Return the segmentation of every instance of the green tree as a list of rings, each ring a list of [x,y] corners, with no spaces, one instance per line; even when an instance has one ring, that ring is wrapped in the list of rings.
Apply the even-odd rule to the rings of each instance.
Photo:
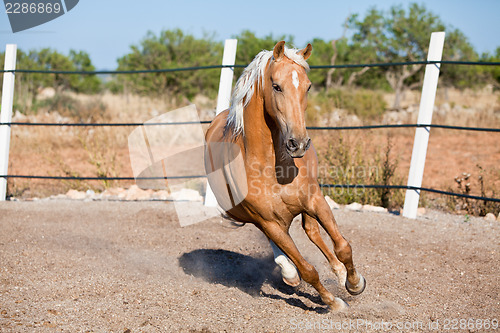
[[[118,70],[149,70],[198,66],[217,65],[221,63],[222,53],[222,44],[213,40],[212,36],[207,35],[199,39],[189,34],[184,34],[180,29],[163,31],[156,35],[152,32],[148,32],[145,38],[137,45],[132,45],[130,53],[118,59]],[[160,96],[166,94],[179,95],[191,98],[200,92],[212,96],[216,95],[220,70],[215,70],[204,70],[137,74],[121,76],[115,79],[120,79],[131,91],[141,94]]]
[[[450,30],[446,39],[444,57],[456,57],[460,58],[471,55],[472,49],[463,35],[457,30],[446,29],[444,23],[435,15],[427,10],[425,6],[411,3],[406,11],[402,6],[394,6],[386,13],[375,8],[370,9],[367,15],[362,19],[357,15],[353,15],[349,21],[350,28],[354,30],[353,42],[365,47],[365,50],[372,50],[371,53],[376,55],[377,61],[384,62],[400,62],[426,60],[431,32],[438,31]],[[383,69],[386,80],[394,91],[396,96],[393,108],[399,108],[403,90],[418,85],[420,81],[414,77],[422,69],[423,65],[404,65],[402,66],[391,66]],[[462,76],[463,72],[457,70],[455,74]]]
[[[38,51],[33,50],[29,52],[28,56],[33,62],[38,70],[63,71],[72,71],[76,69],[70,58],[56,51],[49,48],[45,48]],[[71,82],[76,80],[72,75],[55,73],[57,74],[43,74],[37,77],[39,84],[39,88],[44,87],[52,87],[57,91],[68,90],[72,87]]]
[[[345,36],[341,38],[327,42],[321,39],[314,39],[311,43],[313,46],[313,54],[309,61],[309,65],[332,65],[353,64],[370,63],[376,61],[376,55],[371,48],[364,47],[361,43],[349,41]],[[338,88],[344,85],[348,87],[353,87],[355,83],[367,88],[380,88],[380,72],[373,68],[367,67],[360,68],[348,68],[338,69],[334,68],[324,69],[316,69],[309,74],[313,83],[326,89],[334,88]],[[375,75],[369,75],[370,79],[365,79],[367,71]]]
[[[322,39],[316,38],[311,41],[313,48],[313,52],[311,58],[307,61],[311,66],[340,64],[344,63],[347,47],[346,39],[344,38],[338,40],[326,41]],[[339,86],[344,79],[341,71],[332,68],[330,69],[314,69],[309,74],[310,79],[316,88],[323,87],[327,89],[333,86]]]
[[[490,71],[491,75],[498,89],[499,87],[500,89],[500,66],[491,66]],[[485,61],[494,62],[500,62],[500,47],[497,47],[496,51],[494,56],[484,55]]]
[[[451,86],[461,88],[473,87],[483,85],[487,82],[488,73],[480,66],[458,65],[443,64],[441,67],[441,71],[440,84],[446,86]],[[449,29],[446,34],[445,45],[443,51],[443,60],[456,61],[479,61],[479,56],[478,55],[463,33],[456,29]]]
[[[73,91],[84,93],[96,93],[100,91],[101,87],[101,81],[97,76],[92,74],[93,75],[73,75],[71,83],[71,87]],[[69,58],[72,62],[76,71],[95,71],[95,68],[92,63],[87,52],[81,51],[70,50]]]
[[[95,93],[99,92],[101,87],[99,78],[95,75],[58,74],[36,73],[16,73],[15,96],[15,102],[17,107],[25,112],[35,103],[38,92],[43,88],[50,87],[54,88],[59,94],[67,90],[83,93]],[[31,50],[27,53],[19,49],[17,50],[16,63],[16,68],[26,70],[50,70],[73,71],[77,70],[90,71],[95,70],[87,53],[82,51],[77,51],[71,50],[68,57],[56,51],[49,48],[45,48],[40,50]],[[0,56],[0,65],[3,69],[4,57],[3,52]]]
[[[27,107],[32,104],[36,96],[43,74],[37,74],[17,73],[14,88],[15,89],[14,96],[14,108],[25,111]],[[16,57],[16,69],[40,69],[34,61],[24,52],[18,47]],[[0,53],[0,68],[4,69],[5,53]],[[0,78],[3,82],[3,73],[1,73]]]

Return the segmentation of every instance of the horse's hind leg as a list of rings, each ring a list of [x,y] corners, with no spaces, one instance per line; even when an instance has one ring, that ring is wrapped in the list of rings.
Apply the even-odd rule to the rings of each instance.
[[[300,275],[304,281],[312,285],[318,292],[323,301],[334,311],[339,311],[344,309],[348,306],[344,301],[339,298],[334,297],[321,283],[316,269],[303,258],[287,231],[282,228],[283,227],[274,222],[267,222],[258,227],[264,232],[266,236],[276,244],[294,264],[299,271]]]
[[[333,214],[324,198],[320,194],[314,201],[314,214],[318,221],[330,236],[334,245],[334,250],[337,257],[345,266],[347,273],[347,277],[345,286],[348,292],[353,295],[357,295],[363,292],[366,286],[366,282],[363,276],[357,272],[354,266],[352,256],[352,250],[350,245],[341,234],[339,230]]]
[[[300,282],[300,278],[296,268],[288,258],[271,239],[269,241],[273,251],[274,259],[275,263],[281,268],[281,272],[283,280],[285,283],[293,287],[299,286]]]
[[[337,277],[341,285],[344,286],[346,282],[346,278],[347,272],[345,266],[339,261],[334,253],[330,249],[321,236],[319,226],[316,220],[312,217],[304,213],[302,215],[302,222],[303,228],[309,238],[320,250],[329,262],[331,267],[333,271]]]

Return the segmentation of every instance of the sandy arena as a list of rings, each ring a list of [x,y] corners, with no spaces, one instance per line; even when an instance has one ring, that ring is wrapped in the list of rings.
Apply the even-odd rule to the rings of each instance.
[[[334,211],[342,232],[353,246],[355,264],[367,280],[367,288],[362,295],[353,297],[338,285],[324,258],[308,239],[298,222],[292,225],[291,233],[302,253],[317,269],[326,287],[350,304],[349,310],[342,313],[330,313],[314,289],[303,282],[295,289],[283,284],[278,268],[273,262],[271,249],[265,237],[252,225],[238,227],[219,217],[181,228],[171,202],[128,202],[41,200],[41,201],[0,202],[0,331],[5,332],[270,332],[343,332],[398,331],[409,332],[454,330],[474,332],[497,331],[500,318],[500,223],[431,211],[414,221],[386,213],[353,212],[342,209]],[[192,203],[193,211],[202,211],[201,203]]]

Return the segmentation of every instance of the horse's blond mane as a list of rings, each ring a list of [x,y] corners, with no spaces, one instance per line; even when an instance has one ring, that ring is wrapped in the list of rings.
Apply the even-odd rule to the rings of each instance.
[[[243,115],[244,109],[251,99],[255,90],[255,84],[261,81],[261,87],[264,88],[264,73],[270,59],[274,62],[273,51],[263,50],[257,54],[253,60],[244,70],[237,82],[231,97],[229,112],[224,130],[224,133],[232,132],[232,136],[236,137],[241,134],[244,135],[244,128]],[[298,50],[285,47],[284,55],[307,70],[309,70],[309,66],[302,55],[297,54]]]

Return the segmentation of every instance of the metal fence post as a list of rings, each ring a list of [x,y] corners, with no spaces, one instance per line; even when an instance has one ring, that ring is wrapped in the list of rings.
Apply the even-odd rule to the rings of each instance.
[[[430,127],[417,127],[416,129],[407,186],[417,187],[421,187],[422,183],[424,169],[430,131]],[[417,124],[431,124],[440,68],[440,64],[428,64],[426,66],[423,84]],[[430,61],[441,61],[445,36],[445,32],[433,32],[431,36],[427,60]],[[414,219],[416,218],[418,205],[420,194],[420,190],[408,189],[406,192],[403,212],[403,216]]]
[[[15,74],[14,72],[3,72],[3,82],[2,95],[0,119],[0,123],[10,123],[12,118]],[[10,138],[11,129],[10,125],[0,125],[0,175],[8,175],[8,170]],[[17,44],[6,44],[4,70],[15,70],[16,66],[16,60]],[[4,201],[6,198],[7,182],[7,177],[0,177],[0,201]]]
[[[229,67],[221,68],[221,73],[218,96],[217,102],[216,115],[229,108],[232,88],[232,84],[234,73],[234,68]],[[224,66],[231,66],[235,64],[237,44],[237,39],[226,39],[224,49],[222,64]],[[215,196],[209,185],[208,180],[205,198],[205,206],[216,207],[217,203]]]

